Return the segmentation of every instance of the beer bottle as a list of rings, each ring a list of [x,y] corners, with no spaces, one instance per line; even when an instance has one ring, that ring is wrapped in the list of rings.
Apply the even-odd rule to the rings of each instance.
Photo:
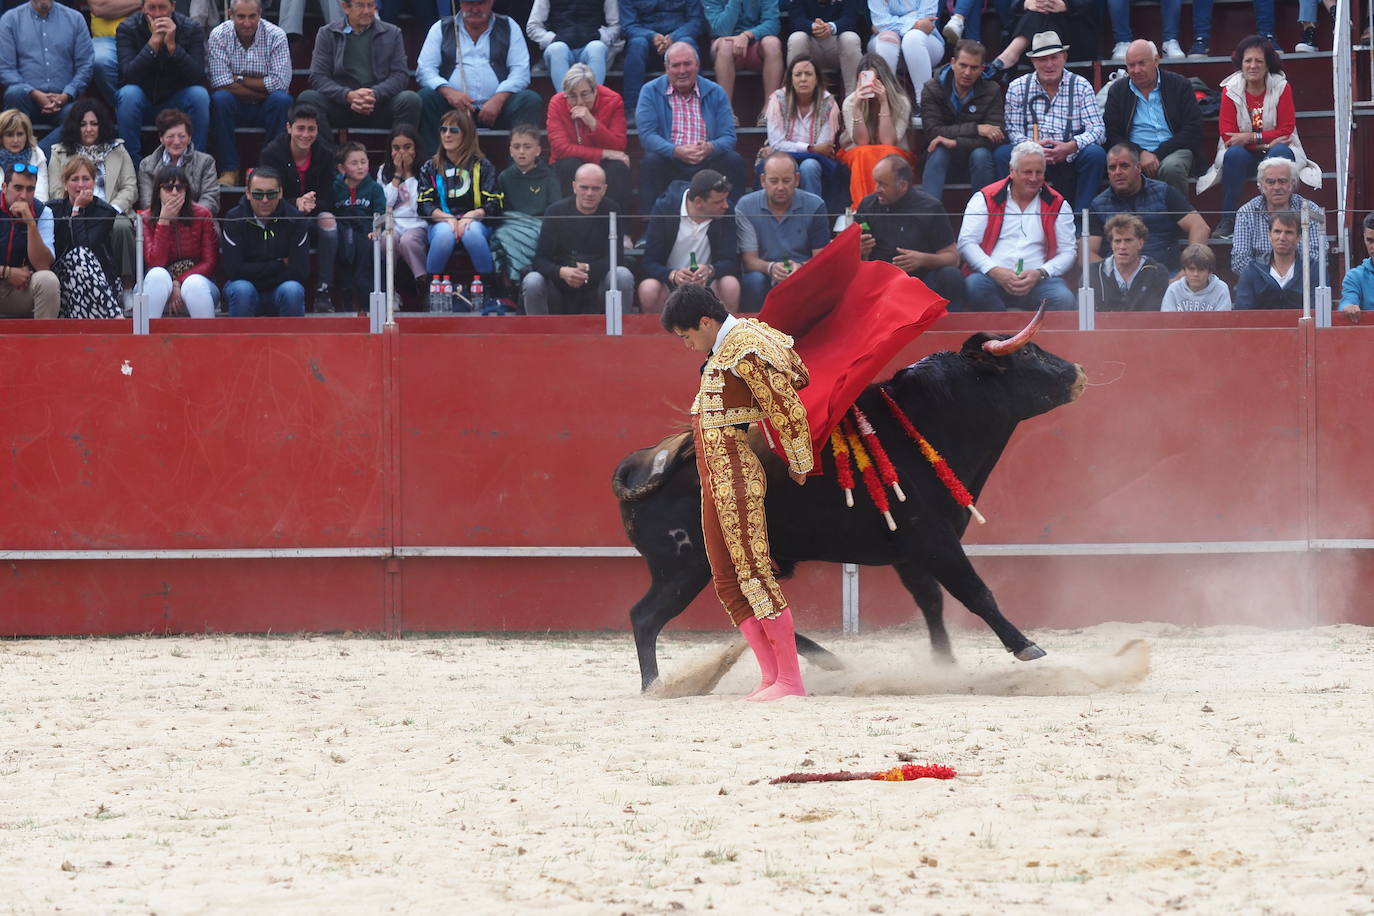
[[[692,272],[696,272],[698,269],[698,264],[697,257],[694,251],[689,254],[689,268]]]

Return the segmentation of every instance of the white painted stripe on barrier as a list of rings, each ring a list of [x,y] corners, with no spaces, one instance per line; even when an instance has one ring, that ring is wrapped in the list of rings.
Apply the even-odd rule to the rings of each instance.
[[[215,559],[304,558],[384,558],[392,556],[390,548],[380,547],[372,548],[325,547],[321,548],[216,548],[194,549],[85,549],[63,550],[0,550],[0,561],[76,560]]]

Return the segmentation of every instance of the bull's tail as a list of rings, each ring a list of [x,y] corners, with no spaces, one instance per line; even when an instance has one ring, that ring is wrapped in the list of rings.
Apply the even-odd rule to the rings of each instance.
[[[641,500],[658,490],[677,468],[695,457],[691,432],[685,431],[668,436],[655,446],[637,450],[621,461],[613,473],[612,490],[617,499],[631,502]]]

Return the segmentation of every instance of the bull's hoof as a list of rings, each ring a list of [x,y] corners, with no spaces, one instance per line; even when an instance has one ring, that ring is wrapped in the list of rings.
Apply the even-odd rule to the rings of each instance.
[[[1047,653],[1036,644],[1032,643],[1014,653],[1016,659],[1023,661],[1030,661],[1045,657]]]

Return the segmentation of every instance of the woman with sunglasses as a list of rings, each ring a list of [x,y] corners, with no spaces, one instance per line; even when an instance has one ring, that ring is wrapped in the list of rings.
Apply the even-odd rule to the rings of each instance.
[[[487,286],[494,278],[495,267],[490,247],[490,230],[483,220],[501,214],[503,197],[498,188],[498,173],[491,163],[480,154],[477,135],[470,114],[464,110],[450,110],[441,118],[439,130],[440,148],[434,158],[425,162],[419,176],[419,214],[429,220],[426,271],[430,275],[443,274],[456,243],[460,240],[477,273]]]
[[[117,318],[122,316],[119,278],[115,270],[111,244],[111,231],[119,216],[112,206],[95,196],[97,166],[86,157],[78,155],[65,161],[61,173],[64,195],[48,203],[53,218],[54,260],[52,269],[60,281],[60,318]]]
[[[185,315],[195,318],[213,318],[219,296],[218,290],[212,281],[218,263],[218,241],[214,219],[208,209],[197,202],[195,193],[182,167],[163,165],[153,177],[151,206],[140,214],[144,224],[144,260],[149,269],[143,282],[150,318]]]
[[[395,126],[388,140],[389,156],[378,169],[377,178],[383,189],[388,210],[392,213],[396,235],[396,249],[411,271],[414,279],[416,292],[422,295],[428,288],[426,257],[428,244],[427,237],[427,221],[421,218],[417,209],[419,192],[418,176],[419,172],[418,152],[421,146],[417,129],[408,123]]]
[[[35,166],[38,170],[35,198],[40,201],[47,201],[49,186],[47,157],[36,141],[31,120],[25,113],[16,109],[8,109],[0,113],[0,174],[7,170],[12,163],[23,163]]]
[[[71,104],[61,129],[60,142],[51,148],[49,199],[59,199],[65,192],[64,182],[52,182],[52,177],[63,174],[66,162],[79,154],[92,162],[96,167],[94,196],[112,206],[122,216],[113,223],[111,242],[115,266],[126,287],[131,289],[136,256],[133,218],[137,195],[136,166],[117,133],[116,123],[104,105],[96,99],[82,98]]]

